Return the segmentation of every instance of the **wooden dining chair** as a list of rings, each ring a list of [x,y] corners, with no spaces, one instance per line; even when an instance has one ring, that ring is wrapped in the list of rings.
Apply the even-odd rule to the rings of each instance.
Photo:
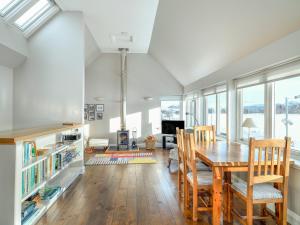
[[[183,194],[185,193],[185,186],[186,182],[184,182],[184,177],[186,166],[186,164],[184,160],[184,146],[183,142],[184,130],[177,127],[176,130],[177,145],[178,155],[178,193],[179,198],[180,200],[182,196],[182,192]],[[184,192],[183,193],[182,191],[182,184],[184,184]]]
[[[216,131],[215,126],[194,126],[194,132],[195,144],[205,143],[216,142]]]
[[[202,143],[215,143],[216,141],[216,131],[215,126],[194,126],[194,135],[195,143],[196,145],[200,145]],[[204,163],[200,160],[197,160],[197,169],[200,170],[210,170],[210,168]]]
[[[269,203],[275,203],[276,214],[275,217],[277,224],[286,225],[287,223],[287,210],[288,188],[288,183],[290,159],[290,138],[286,138],[283,140],[276,139],[266,140],[255,140],[254,138],[250,138],[249,145],[249,159],[248,178],[247,183],[243,182],[233,183],[231,186],[231,193],[246,203],[246,207],[247,215],[243,217],[235,210],[231,207],[233,210],[231,211],[233,216],[239,220],[242,224],[252,225],[254,219],[267,219],[273,214],[265,206]],[[258,204],[262,206],[262,215],[257,216],[253,216],[253,206]]]
[[[198,217],[198,212],[208,211],[212,211],[212,180],[213,174],[209,171],[201,171],[197,170],[196,165],[196,159],[195,148],[196,150],[194,135],[192,134],[184,134],[184,154],[186,162],[187,172],[184,176],[186,176],[187,186],[185,195],[188,197],[184,198],[188,201],[190,200],[189,193],[190,195],[190,187],[192,190],[192,215],[193,221],[197,221]],[[189,205],[189,201],[184,204]]]

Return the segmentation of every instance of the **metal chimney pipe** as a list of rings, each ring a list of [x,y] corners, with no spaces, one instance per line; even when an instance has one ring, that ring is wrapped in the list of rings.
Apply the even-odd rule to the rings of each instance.
[[[126,48],[120,48],[119,50],[121,54],[121,96],[120,115],[120,127],[122,131],[126,130],[126,114],[127,96],[127,55],[128,49]]]

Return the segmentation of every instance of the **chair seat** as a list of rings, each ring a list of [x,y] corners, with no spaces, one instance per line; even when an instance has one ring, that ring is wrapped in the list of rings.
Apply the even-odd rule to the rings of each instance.
[[[253,190],[253,198],[254,200],[269,199],[280,199],[283,197],[281,191],[273,187],[273,186],[274,185],[265,183],[263,184],[255,184]],[[237,191],[241,193],[243,196],[247,197],[247,183],[242,181],[240,181],[232,184],[232,188]]]
[[[197,173],[197,181],[199,186],[208,185],[212,185],[213,181],[213,173],[209,171],[202,171]],[[192,185],[193,185],[193,176],[192,172],[190,172],[187,174],[187,178]]]
[[[204,162],[198,161],[196,164],[196,169],[199,171],[210,171],[210,168],[203,163]],[[183,163],[180,163],[179,168],[182,172],[184,171],[184,167]]]
[[[178,152],[177,148],[173,148],[175,149],[171,149],[169,153],[169,159],[176,160],[178,160]]]

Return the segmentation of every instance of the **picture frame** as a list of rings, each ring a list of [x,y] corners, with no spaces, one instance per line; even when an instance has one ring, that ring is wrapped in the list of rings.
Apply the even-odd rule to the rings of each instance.
[[[88,110],[89,112],[93,111],[94,113],[95,109],[95,105],[93,104],[89,104],[88,106]]]
[[[101,112],[96,112],[96,119],[98,120],[102,120],[103,118],[103,113]]]
[[[90,121],[94,121],[95,119],[95,112],[94,111],[90,111],[88,114],[88,120]]]
[[[97,104],[96,107],[96,111],[99,112],[104,112],[104,104]]]

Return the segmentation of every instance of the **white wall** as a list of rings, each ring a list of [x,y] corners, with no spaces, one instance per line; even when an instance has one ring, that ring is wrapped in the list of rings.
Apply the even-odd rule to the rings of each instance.
[[[6,23],[0,18],[0,64],[7,67],[14,67],[18,66],[25,61],[26,58],[28,54],[28,50],[27,41],[23,36],[21,33],[16,31],[17,29],[10,26]]]
[[[137,113],[141,113],[141,138],[152,133],[152,125],[149,121],[149,110],[160,107],[160,96],[177,95],[181,95],[183,91],[182,86],[159,64],[150,56],[146,54],[128,54],[128,89],[127,114]],[[102,54],[99,58],[86,69],[86,89],[85,103],[90,104],[105,104],[104,120],[90,121],[90,137],[106,137],[110,138],[111,143],[116,143],[116,133],[110,133],[110,119],[115,118],[120,116],[120,106],[119,102],[120,96],[120,54]],[[143,98],[150,95],[155,100],[148,102],[143,99]],[[104,100],[100,102],[95,101],[94,97],[104,97]],[[133,128],[129,126],[128,129]]]
[[[82,13],[65,12],[57,15],[40,30],[33,35],[29,41],[29,56],[26,62],[21,66],[14,70],[14,128],[30,127],[69,121],[76,122],[82,122],[82,111],[84,99],[84,26]]]
[[[0,65],[0,131],[12,129],[13,125],[13,73],[12,69],[7,68]]]
[[[259,69],[297,56],[300,56],[300,29],[297,32],[291,33],[285,37],[268,45],[263,48],[248,55],[233,63],[232,63],[216,72],[213,73],[208,76],[201,79],[189,85],[185,86],[185,92],[187,93],[194,90],[199,90],[215,84],[219,82],[230,80],[237,77],[242,75]]]

